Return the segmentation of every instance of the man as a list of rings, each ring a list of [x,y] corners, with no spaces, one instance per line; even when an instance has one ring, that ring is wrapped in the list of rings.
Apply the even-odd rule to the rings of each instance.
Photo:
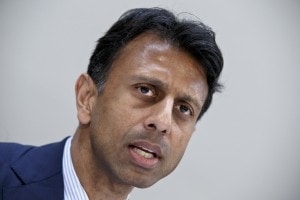
[[[0,144],[0,173],[1,199],[88,199],[125,200],[134,187],[144,188],[150,186],[169,174],[175,169],[183,155],[197,122],[210,106],[214,92],[219,90],[220,85],[218,81],[223,65],[222,55],[215,41],[214,33],[206,26],[199,22],[178,19],[169,11],[159,8],[150,8],[146,9],[134,9],[125,13],[98,42],[97,46],[90,60],[87,74],[81,74],[76,83],[76,97],[79,125],[73,137],[66,138],[61,142],[38,147],[25,146],[18,144]]]

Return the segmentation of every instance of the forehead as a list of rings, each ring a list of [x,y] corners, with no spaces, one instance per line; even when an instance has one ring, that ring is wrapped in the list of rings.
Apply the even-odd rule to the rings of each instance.
[[[185,64],[185,66],[181,66],[177,67],[186,73],[192,73],[192,71],[196,71],[203,76],[206,80],[206,76],[204,70],[204,69],[198,61],[192,57],[189,53],[182,50],[176,47],[165,40],[156,34],[149,32],[147,32],[142,34],[135,38],[126,45],[121,49],[111,67],[119,66],[120,62],[129,61],[134,61],[138,60],[141,61],[144,59],[152,60],[154,62],[158,61],[163,62],[167,60],[171,61],[175,58]],[[175,63],[174,67],[177,65]],[[193,70],[190,69],[193,68]]]

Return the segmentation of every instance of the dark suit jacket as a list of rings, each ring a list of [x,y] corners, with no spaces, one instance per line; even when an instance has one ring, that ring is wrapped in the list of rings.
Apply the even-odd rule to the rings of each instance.
[[[64,147],[66,139],[63,140],[63,141],[39,147],[28,146],[12,143],[0,143],[0,200],[11,200],[28,199],[37,200],[41,199],[50,200],[62,200],[64,196],[64,187],[62,171],[62,159]]]

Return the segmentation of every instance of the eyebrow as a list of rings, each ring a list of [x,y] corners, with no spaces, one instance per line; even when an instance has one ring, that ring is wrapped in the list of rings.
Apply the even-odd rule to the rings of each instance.
[[[146,82],[156,86],[165,90],[169,89],[168,88],[167,84],[166,84],[162,81],[159,79],[153,78],[155,77],[150,77],[142,75],[134,75],[130,78],[132,78],[132,80]],[[187,94],[183,94],[176,98],[184,101],[189,102],[190,102],[196,106],[200,113],[202,108],[202,107],[205,101],[205,98],[203,101],[201,98],[200,102],[203,102],[202,105],[194,98],[191,95]]]
[[[133,75],[131,78],[132,80],[146,82],[154,85],[160,88],[167,90],[168,88],[167,84],[166,84],[162,81],[159,79],[152,77],[150,77],[142,75]]]

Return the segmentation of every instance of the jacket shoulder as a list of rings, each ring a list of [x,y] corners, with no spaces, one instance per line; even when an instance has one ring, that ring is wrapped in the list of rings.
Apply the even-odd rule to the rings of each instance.
[[[0,159],[0,164],[8,163],[7,164],[14,162],[16,160],[31,149],[35,147],[34,146],[18,144],[19,143],[0,143],[0,150],[1,154]]]

